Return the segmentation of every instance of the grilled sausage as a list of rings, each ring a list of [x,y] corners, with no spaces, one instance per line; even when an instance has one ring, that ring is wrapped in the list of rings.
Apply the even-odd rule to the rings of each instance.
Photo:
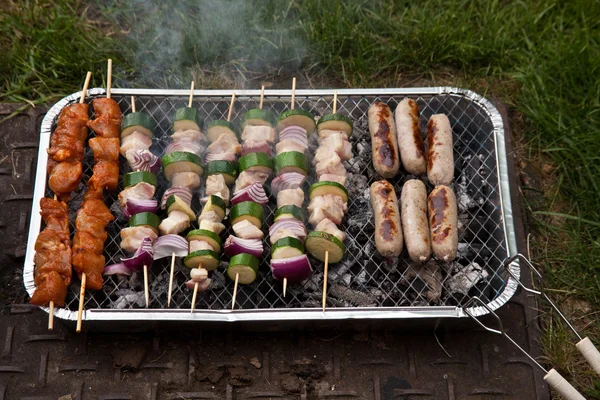
[[[457,254],[458,240],[458,233],[457,206],[455,194],[451,188],[442,185],[435,188],[430,194],[428,200],[429,216],[431,236],[431,240],[433,252],[437,258],[446,262],[454,260]]]
[[[416,102],[412,99],[405,99],[398,104],[395,113],[395,119],[399,152],[401,160],[405,170],[410,173],[416,175],[424,174],[427,170],[426,157],[424,142],[419,125],[419,110]]]
[[[425,185],[422,181],[414,179],[415,180],[408,180],[403,186],[401,196],[401,216],[403,231],[407,249],[410,257],[413,261],[420,262],[424,262],[429,259],[431,252],[431,244],[429,226],[427,216],[427,193]]]
[[[373,165],[377,173],[383,177],[388,178],[394,177],[398,173],[399,167],[399,158],[396,131],[392,113],[389,107],[384,103],[380,102],[376,102],[369,108],[368,113],[369,128],[371,136]]]
[[[427,172],[429,181],[435,185],[448,185],[452,182],[454,174],[454,164],[453,147],[452,130],[447,116],[443,114],[435,114],[429,119],[427,137],[428,146],[427,165]]]
[[[373,183],[370,188],[370,199],[374,214],[375,236],[375,245],[380,254],[385,257],[397,257],[402,252],[403,244],[403,236],[397,197],[393,187],[389,182],[382,180]]]

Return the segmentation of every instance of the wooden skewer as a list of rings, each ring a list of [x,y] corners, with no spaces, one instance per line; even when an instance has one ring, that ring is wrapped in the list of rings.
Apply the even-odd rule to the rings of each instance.
[[[81,97],[79,102],[82,103],[86,100],[85,99],[92,74],[91,71],[88,71],[86,77],[83,88],[81,93]]]
[[[264,96],[264,92],[265,86],[263,85],[262,84],[261,91],[259,106],[259,109],[262,109],[263,107]]]
[[[188,103],[188,107],[191,108],[192,106],[193,97],[194,87],[194,82],[192,79],[191,85],[189,99]]]
[[[175,253],[172,253],[171,265],[170,270],[170,276],[168,294],[168,307],[170,307],[170,304],[172,295],[172,291],[174,275],[175,255]]]
[[[146,304],[146,308],[150,307],[149,306],[150,298],[149,293],[148,274],[148,269],[147,265],[145,265],[143,266],[144,278],[145,298]]]
[[[112,74],[112,59],[108,59],[107,76],[107,90],[106,97],[110,99],[111,98],[111,94]]]
[[[291,102],[290,108],[293,110],[295,106],[295,99],[296,81],[296,77],[293,77],[292,85]]]
[[[197,282],[195,282],[195,284],[192,298],[191,311],[189,312],[193,313],[195,308],[196,300],[198,289],[199,283]]]
[[[54,308],[54,301],[50,301],[49,306],[49,312],[48,329],[49,331],[53,331],[53,325],[54,318],[53,320]]]
[[[135,97],[133,96],[131,96],[131,104],[132,112],[136,113]]]
[[[237,291],[238,287],[239,279],[239,273],[236,273],[235,281],[234,285],[234,289],[232,301],[232,310],[234,310],[236,302]]]
[[[235,92],[234,94],[233,92],[232,97],[230,103],[227,119],[227,121],[230,121],[231,119],[233,108],[236,96]]]
[[[287,285],[287,278],[284,278],[283,281],[283,297],[287,296],[286,295]]]
[[[76,331],[78,333],[82,332],[81,331],[82,321],[82,317],[84,301],[86,284],[86,274],[82,272],[81,280],[81,284],[80,295],[78,313]]]
[[[323,284],[322,307],[324,313],[326,306],[327,287],[328,275],[328,267],[329,255],[327,250],[325,254],[324,276]]]
[[[337,109],[337,90],[334,91],[333,108],[333,114],[335,114]]]

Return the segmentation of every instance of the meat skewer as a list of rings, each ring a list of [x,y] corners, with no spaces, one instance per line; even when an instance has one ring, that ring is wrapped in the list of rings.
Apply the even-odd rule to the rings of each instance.
[[[96,137],[89,139],[89,145],[93,152],[95,161],[92,177],[88,180],[83,203],[78,211],[75,223],[76,231],[73,239],[72,252],[72,265],[81,277],[81,287],[77,326],[77,332],[81,332],[81,321],[86,289],[98,290],[102,288],[103,282],[102,274],[104,269],[105,259],[103,255],[104,245],[107,235],[105,228],[115,218],[104,203],[104,191],[114,191],[118,185],[119,173],[118,153],[120,144],[119,135],[119,129],[121,122],[121,114],[118,104],[110,98],[95,98],[92,103],[96,118],[87,122],[87,126],[95,132]],[[108,75],[112,75],[112,61],[108,60]]]
[[[246,271],[242,284],[248,284],[254,281],[259,265],[258,259],[262,253],[262,243],[260,243],[260,251],[256,250],[256,254],[247,254],[250,252],[236,252],[236,254],[232,254],[228,270],[228,276],[231,278],[235,270],[234,289],[232,299],[232,311],[235,308],[238,288],[240,281],[240,271]],[[240,160],[239,171],[244,173],[248,172],[266,175],[266,179],[257,178],[257,182],[252,183],[249,187],[256,187],[258,193],[262,194],[261,189],[264,193],[262,186],[272,171],[272,160],[264,153],[253,148],[254,152],[244,154]],[[248,207],[255,206],[257,214],[263,211],[256,203],[251,202],[258,199],[252,197],[243,200],[250,200],[250,202],[244,202]],[[262,84],[259,105],[259,110],[263,110],[264,94],[265,86]],[[244,145],[249,149],[248,142],[260,142],[254,140],[246,135],[242,134],[242,138],[247,137],[244,141]],[[240,230],[240,225],[235,224],[238,228],[233,230],[239,237],[243,234]],[[234,225],[236,213],[232,207],[231,225]],[[262,225],[262,216],[258,221],[258,225]],[[267,141],[267,145],[265,148],[270,152],[270,147]],[[242,238],[242,240],[260,240],[256,238],[248,239]],[[248,225],[248,232],[254,229]],[[255,229],[261,229],[257,225]],[[253,164],[249,168],[248,164]],[[235,240],[232,236],[231,241]],[[264,136],[259,139],[265,139]],[[238,186],[238,182],[236,182],[236,187]],[[246,275],[250,275],[249,279]]]

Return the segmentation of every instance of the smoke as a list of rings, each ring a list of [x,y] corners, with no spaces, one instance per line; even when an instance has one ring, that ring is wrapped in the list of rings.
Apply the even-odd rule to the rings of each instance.
[[[303,41],[300,22],[294,19],[294,1],[232,0],[228,1],[212,0],[126,0],[119,2],[117,17],[121,28],[126,34],[130,58],[134,67],[132,78],[137,85],[153,87],[187,87],[193,74],[198,87],[246,86],[246,81],[270,75],[286,74],[299,70],[307,56],[307,47]]]

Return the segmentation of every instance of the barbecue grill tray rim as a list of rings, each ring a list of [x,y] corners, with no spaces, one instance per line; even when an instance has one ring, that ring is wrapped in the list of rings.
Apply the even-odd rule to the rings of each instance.
[[[185,309],[90,309],[84,311],[83,321],[202,321],[208,322],[275,321],[316,321],[366,319],[417,319],[464,318],[468,316],[460,306],[434,306],[412,307],[401,306],[397,307],[365,307],[331,308],[324,312],[319,308],[298,308],[219,310],[197,309],[193,314]],[[470,90],[455,87],[442,86],[438,87],[343,89],[296,89],[296,97],[309,96],[333,96],[336,90],[339,97],[348,96],[380,96],[384,95],[413,96],[453,95],[463,97],[481,107],[490,119],[493,129],[502,221],[507,249],[508,259],[517,253],[517,248],[511,201],[504,126],[501,114],[490,100]],[[35,289],[34,276],[34,246],[42,224],[39,201],[45,195],[47,180],[48,149],[53,124],[63,108],[81,99],[81,92],[76,92],[63,98],[50,108],[42,121],[29,232],[23,274],[25,288],[31,297]],[[111,94],[127,96],[189,96],[189,90],[177,89],[155,89],[113,88]],[[230,96],[235,92],[237,99],[260,96],[261,90],[194,90],[194,97],[209,97]],[[509,275],[503,289],[488,305],[491,310],[496,310],[508,302],[517,291],[518,283]],[[77,321],[77,311],[54,307],[55,317],[69,321]],[[290,97],[290,90],[274,89],[265,91],[265,97]],[[484,316],[490,312],[484,307],[474,307],[468,310],[474,316]],[[86,97],[106,95],[105,88],[88,89]],[[516,260],[508,266],[516,278],[520,277],[520,263]],[[49,312],[49,307],[41,306],[42,311]]]

